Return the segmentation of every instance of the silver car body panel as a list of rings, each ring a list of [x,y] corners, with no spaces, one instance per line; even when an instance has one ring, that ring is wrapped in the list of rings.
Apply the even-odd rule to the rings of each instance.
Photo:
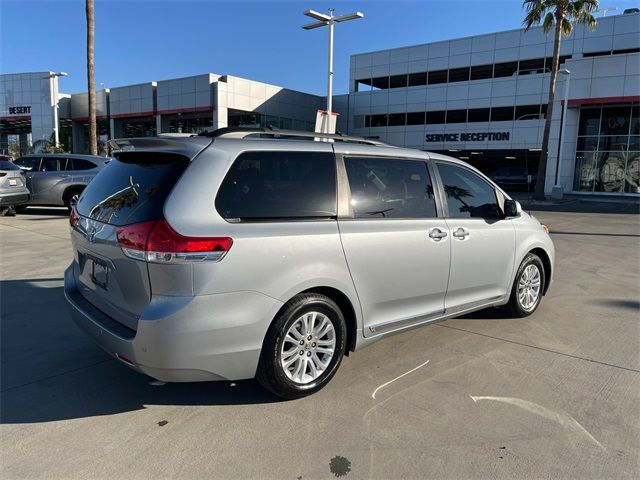
[[[484,175],[460,161],[445,156],[395,147],[292,140],[251,138],[244,139],[167,137],[155,139],[128,139],[114,143],[125,151],[157,151],[177,153],[192,160],[164,202],[164,218],[175,231],[185,236],[232,237],[233,246],[221,261],[164,265],[125,258],[117,243],[114,226],[82,218],[72,233],[75,258],[65,275],[65,292],[73,319],[107,351],[131,367],[163,381],[185,381],[252,378],[255,374],[264,337],[273,319],[286,302],[301,292],[320,288],[341,293],[353,307],[355,340],[354,351],[388,335],[478,309],[507,303],[517,267],[529,251],[541,248],[554,266],[554,246],[536,219],[526,214],[493,222],[477,219],[447,219],[442,196],[437,195],[438,218],[384,220],[347,218],[342,200],[348,197],[344,179],[338,178],[338,218],[303,221],[234,222],[223,219],[214,206],[219,186],[238,155],[248,151],[308,151],[414,159],[431,164],[431,158],[466,166],[487,180],[502,197],[510,198]],[[115,283],[108,293],[96,285],[86,267],[87,259],[106,265]],[[445,238],[435,242],[428,234],[435,227],[448,233]],[[452,235],[461,226],[470,233],[461,240]]]

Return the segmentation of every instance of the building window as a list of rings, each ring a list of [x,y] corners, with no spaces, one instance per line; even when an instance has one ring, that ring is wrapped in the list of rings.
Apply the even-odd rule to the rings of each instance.
[[[462,68],[449,69],[449,82],[453,82],[468,81],[469,77],[470,67],[466,67]]]
[[[373,90],[382,89],[388,89],[389,87],[389,77],[385,76],[386,77],[381,77],[373,78],[371,82],[372,82],[372,88]]]
[[[515,107],[515,120],[524,120],[539,119],[541,115],[540,110],[540,105],[522,105]]]
[[[543,73],[545,70],[545,61],[544,57],[539,59],[527,60],[520,60],[518,74],[524,74]]]
[[[467,119],[467,110],[448,110],[446,116],[446,124],[462,123],[466,123]]]
[[[592,192],[631,193],[640,194],[640,107],[636,104],[621,106],[586,107],[581,110],[580,117],[574,175],[574,190]]]
[[[422,72],[420,73],[413,73],[408,75],[408,84],[410,87],[413,86],[423,86],[427,84],[427,72]]]
[[[404,113],[396,113],[394,114],[389,114],[388,119],[388,125],[391,126],[402,126],[406,125],[406,114]]]
[[[506,77],[510,77],[517,73],[518,69],[518,62],[516,61],[514,62],[509,62],[499,63],[494,65],[494,78]]]
[[[469,109],[468,114],[468,122],[488,122],[490,119],[490,108],[479,108],[477,109]]]
[[[411,112],[407,113],[407,125],[424,125],[425,123],[425,112]]]
[[[491,122],[500,121],[512,121],[514,118],[514,107],[512,106],[510,107],[495,107],[491,108]]]
[[[470,79],[472,80],[489,79],[493,77],[493,65],[481,65],[477,66],[472,66],[470,70]]]
[[[397,75],[391,76],[389,80],[390,88],[402,88],[407,86],[407,76],[406,74],[404,75]]]
[[[438,84],[447,83],[448,75],[448,71],[446,70],[440,70],[438,71],[434,71],[428,72],[428,83],[429,85],[434,84]]]
[[[446,111],[429,111],[431,112],[426,112],[426,115],[425,124],[444,124],[445,122],[446,115]]]
[[[379,114],[375,115],[371,115],[370,126],[373,127],[386,127],[387,125],[388,119],[386,114]]]

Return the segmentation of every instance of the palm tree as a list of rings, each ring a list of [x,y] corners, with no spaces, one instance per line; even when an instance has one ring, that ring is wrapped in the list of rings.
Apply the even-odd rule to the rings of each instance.
[[[95,79],[94,70],[94,49],[95,37],[94,0],[85,0],[86,19],[87,27],[87,70],[88,92],[88,105],[89,127],[89,147],[91,155],[97,155],[97,149],[96,104]]]
[[[546,169],[547,165],[549,137],[553,112],[555,90],[559,63],[561,38],[563,34],[567,36],[572,32],[574,24],[585,24],[591,29],[595,28],[596,20],[592,13],[598,9],[598,0],[524,0],[523,6],[527,12],[523,24],[527,32],[532,26],[542,24],[543,32],[547,33],[554,27],[554,48],[545,125],[544,130],[542,147],[535,191],[535,199],[544,199]]]

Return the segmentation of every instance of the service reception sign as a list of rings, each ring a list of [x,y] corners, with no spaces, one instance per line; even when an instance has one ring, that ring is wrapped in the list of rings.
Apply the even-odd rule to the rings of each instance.
[[[446,142],[473,142],[496,141],[509,141],[510,137],[510,132],[466,132],[462,133],[429,134],[426,135],[426,142],[437,142],[441,143]]]

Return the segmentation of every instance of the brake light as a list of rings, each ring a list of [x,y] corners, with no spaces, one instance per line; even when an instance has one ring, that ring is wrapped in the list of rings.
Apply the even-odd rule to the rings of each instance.
[[[80,218],[80,217],[75,207],[75,206],[70,210],[69,220],[70,228],[74,229]]]
[[[176,231],[163,219],[121,227],[117,231],[117,238],[120,246],[125,254],[131,258],[157,263],[173,263],[211,261],[220,261],[232,246],[233,240],[227,237],[192,237],[181,235]]]
[[[3,177],[7,175],[7,173],[5,172],[0,172],[0,177]]]

